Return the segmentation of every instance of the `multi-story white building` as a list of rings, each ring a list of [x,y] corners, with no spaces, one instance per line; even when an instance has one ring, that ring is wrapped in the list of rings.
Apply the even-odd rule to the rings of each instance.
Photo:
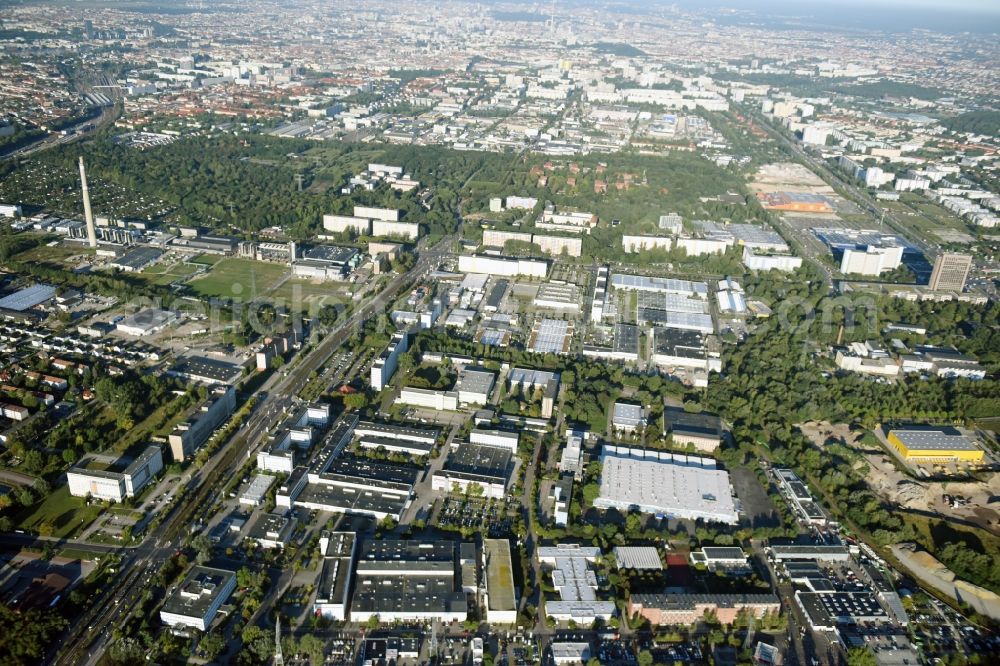
[[[160,620],[169,627],[189,627],[203,631],[207,631],[218,611],[236,588],[236,573],[227,570],[196,565],[189,573],[179,587],[169,595],[160,612]]]
[[[478,273],[490,275],[513,276],[522,276],[544,278],[547,274],[549,265],[548,261],[537,259],[502,258],[479,255],[461,255],[459,259],[458,270],[467,273]]]
[[[879,246],[869,245],[864,250],[854,249],[844,249],[840,270],[843,274],[880,275],[884,272],[896,269],[902,261],[904,247],[892,246]]]
[[[323,215],[323,226],[325,230],[336,233],[351,232],[361,235],[365,235],[371,233],[372,224],[370,219],[350,216],[330,215]]]
[[[399,221],[400,215],[400,211],[396,209],[391,209],[372,207],[354,206],[354,216],[360,218],[366,218],[374,220],[390,221],[394,222]]]
[[[388,346],[371,366],[370,384],[375,391],[382,391],[394,375],[398,362],[399,356],[408,350],[408,335],[405,331],[394,333]]]
[[[135,497],[163,468],[162,452],[159,446],[150,445],[140,455],[121,472],[102,470],[91,470],[79,465],[72,468],[67,472],[67,482],[70,494],[77,497],[92,497],[103,500],[121,502],[127,497]]]
[[[420,234],[420,227],[418,223],[412,222],[407,222],[389,221],[376,219],[372,221],[372,235],[382,237],[396,237],[405,238],[409,240],[416,240]]]

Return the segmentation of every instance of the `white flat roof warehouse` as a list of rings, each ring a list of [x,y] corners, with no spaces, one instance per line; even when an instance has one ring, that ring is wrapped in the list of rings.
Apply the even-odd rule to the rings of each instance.
[[[686,519],[697,519],[734,524],[738,519],[728,473],[714,468],[715,463],[712,459],[607,445],[601,457],[602,469],[599,495],[593,505],[598,508],[615,508],[625,511],[635,508],[643,512]]]

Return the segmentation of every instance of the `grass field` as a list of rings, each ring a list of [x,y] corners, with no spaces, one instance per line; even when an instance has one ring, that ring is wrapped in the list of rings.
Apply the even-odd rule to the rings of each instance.
[[[97,505],[87,506],[83,498],[74,497],[69,494],[68,486],[63,485],[49,494],[42,503],[34,507],[31,513],[24,517],[20,524],[21,529],[37,530],[40,524],[48,522],[54,527],[52,536],[61,537],[70,537],[76,534],[96,519],[103,509]]]
[[[55,246],[42,245],[28,250],[13,257],[16,261],[57,265],[63,265],[73,256],[92,256],[95,252],[82,244],[67,244],[63,243]]]
[[[347,301],[351,298],[346,292],[344,287],[338,283],[316,283],[309,280],[295,279],[289,279],[268,295],[272,302],[278,303],[283,302],[288,310],[309,311],[314,304],[319,306]]]
[[[215,264],[206,276],[192,280],[189,284],[194,291],[201,296],[210,297],[250,299],[270,291],[286,273],[288,268],[283,265],[233,258],[225,258]]]
[[[200,264],[208,266],[213,266],[219,263],[226,258],[220,255],[219,255],[201,254],[189,260],[189,263]]]
[[[879,202],[883,207],[894,212],[897,218],[917,235],[929,243],[936,244],[942,240],[933,232],[943,228],[969,233],[968,227],[957,217],[942,207],[921,197],[913,195],[906,197],[906,201],[892,202]]]
[[[153,284],[160,285],[167,285],[178,279],[190,276],[198,272],[199,268],[193,265],[182,263],[169,264],[159,263],[143,271],[141,275]]]

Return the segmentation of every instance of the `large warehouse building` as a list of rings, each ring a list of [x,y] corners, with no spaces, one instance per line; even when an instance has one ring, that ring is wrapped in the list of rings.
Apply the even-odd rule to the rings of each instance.
[[[734,524],[739,521],[728,473],[716,468],[714,459],[618,446],[605,445],[601,458],[602,470],[599,495],[594,502],[596,508],[615,508],[626,512],[635,509],[647,513],[684,519],[701,520]]]
[[[974,440],[952,427],[940,428],[924,428],[913,427],[893,430],[888,433],[888,441],[905,461],[928,463],[966,462],[979,463],[983,461],[984,453]]]

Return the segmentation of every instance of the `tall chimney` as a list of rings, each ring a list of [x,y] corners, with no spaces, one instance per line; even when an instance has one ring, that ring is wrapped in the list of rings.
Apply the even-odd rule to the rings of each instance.
[[[82,189],[82,195],[84,207],[84,212],[87,229],[88,239],[88,243],[91,248],[97,248],[97,243],[96,230],[92,211],[83,157],[79,157],[79,164]]]

